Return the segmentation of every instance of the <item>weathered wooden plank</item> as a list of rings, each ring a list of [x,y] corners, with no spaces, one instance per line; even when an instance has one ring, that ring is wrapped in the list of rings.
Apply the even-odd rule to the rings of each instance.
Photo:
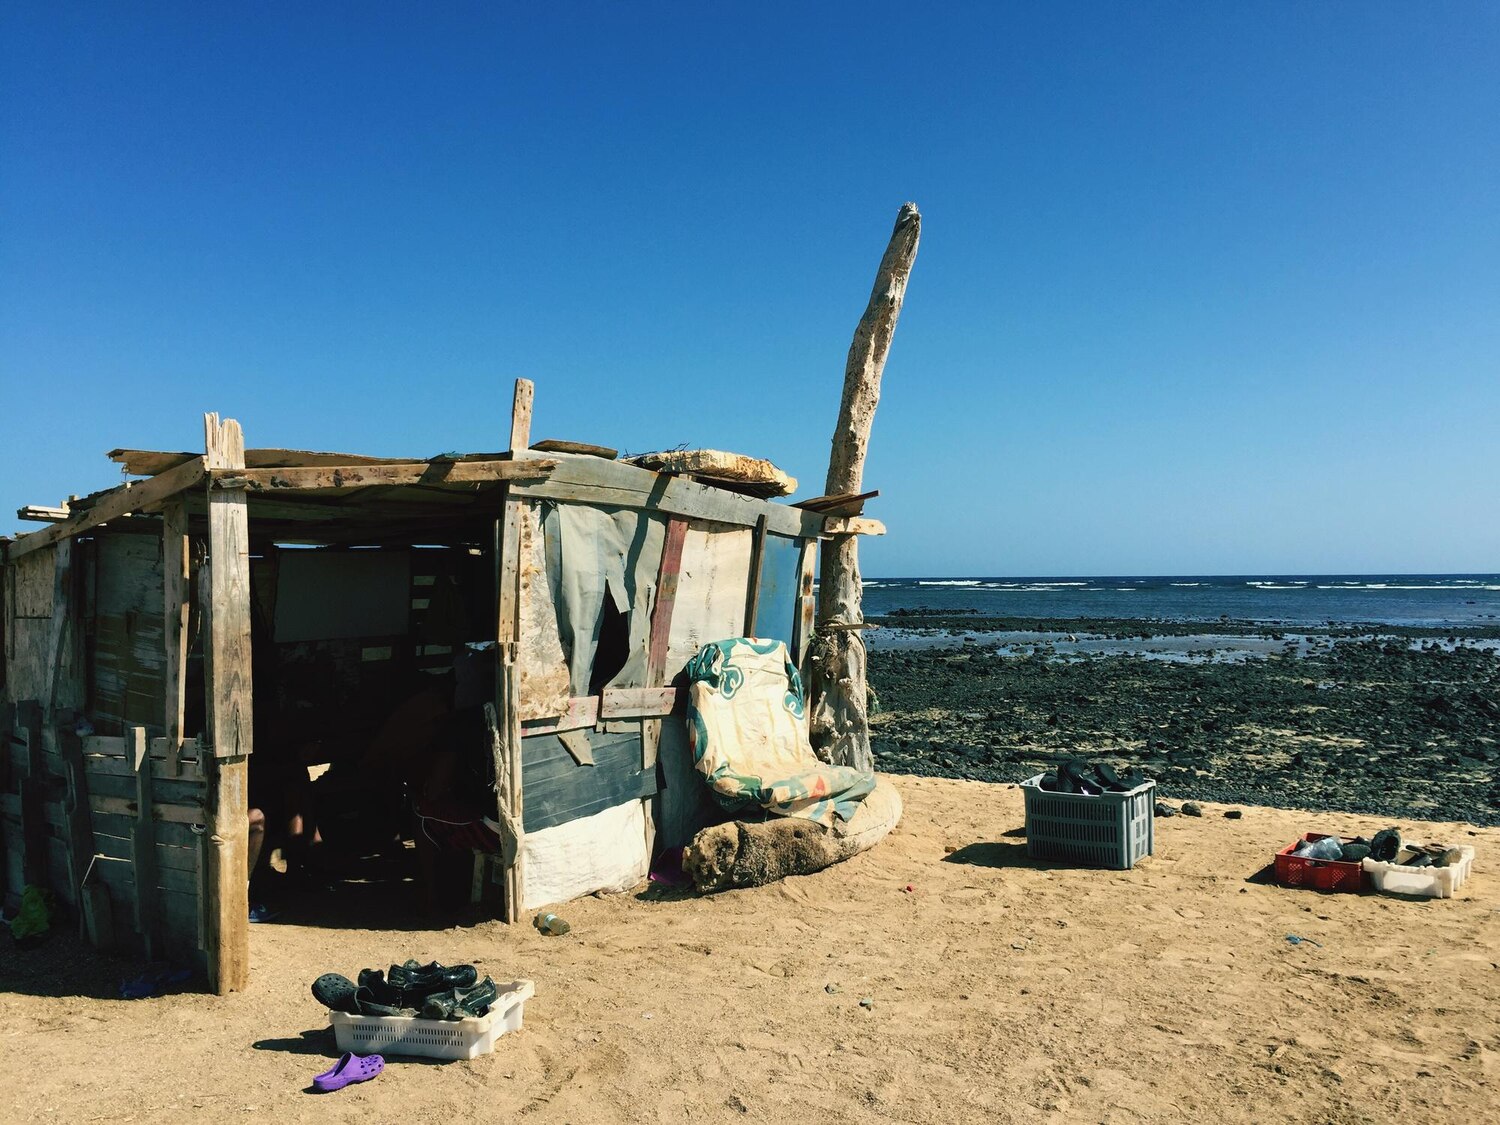
[[[158,848],[191,849],[195,851],[202,836],[201,821],[197,822],[200,829],[196,831],[191,824],[156,817],[154,831]],[[132,826],[135,818],[133,814],[93,812],[91,817],[96,841],[112,838],[123,840],[127,848]],[[153,812],[163,807],[157,803],[153,808]],[[120,858],[128,858],[128,853],[122,853]]]
[[[148,958],[155,958],[159,945],[159,928],[154,909],[155,901],[149,890],[157,885],[156,851],[151,811],[153,803],[152,783],[146,731],[141,727],[131,727],[127,734],[135,767],[137,815],[131,829],[131,853],[135,886],[135,918],[137,931],[141,934]]]
[[[155,847],[155,866],[158,871],[167,870],[196,872],[198,868],[198,854],[196,846],[170,846],[157,839]],[[96,835],[97,853],[108,858],[133,861],[133,844],[131,838],[105,835]]]
[[[205,464],[201,458],[196,458],[147,480],[129,483],[104,494],[89,507],[80,511],[72,511],[68,519],[41,530],[14,539],[7,547],[7,558],[12,561],[34,551],[77,535],[120,517],[158,503],[195,485],[202,479]]]
[[[881,521],[864,517],[829,517],[826,521],[824,531],[825,535],[832,536],[855,535],[870,535],[877,536],[886,534],[886,527]]]
[[[504,921],[512,923],[521,920],[521,905],[524,900],[524,859],[520,845],[524,831],[524,811],[521,755],[520,686],[516,634],[518,620],[520,529],[521,504],[512,500],[506,502],[504,518],[499,522],[497,563],[498,597],[497,725],[499,740],[499,766],[496,779],[496,793],[502,819],[514,827],[517,844],[516,856],[504,869]]]
[[[526,738],[523,752],[527,801],[525,831],[537,831],[613,807],[633,798],[650,796],[656,792],[656,770],[640,768],[639,733],[633,731],[614,734],[578,730],[575,735],[587,741],[594,766],[582,768],[558,739],[552,735]]]
[[[33,522],[57,523],[67,519],[69,515],[69,508],[37,505],[26,505],[17,509],[16,515],[18,519]]]
[[[686,536],[687,521],[673,518],[667,521],[657,579],[656,599],[653,605],[646,672],[646,683],[653,686],[662,683],[666,676],[666,664],[670,645],[671,625],[681,571],[683,544]],[[648,718],[642,723],[642,768],[654,768],[658,758],[661,725],[658,719]]]
[[[797,538],[821,535],[825,518],[818,514],[617,462],[582,456],[570,457],[558,454],[558,466],[545,482],[516,481],[509,485],[513,496],[617,506],[728,524],[754,527],[762,515],[766,516],[768,530]]]
[[[815,627],[816,605],[815,576],[818,554],[817,541],[809,540],[803,543],[799,574],[799,606],[793,645],[793,658],[806,683],[807,673],[806,658]]]
[[[87,891],[89,868],[95,853],[95,840],[89,807],[89,788],[86,768],[81,749],[81,741],[72,728],[72,715],[64,715],[55,735],[68,782],[68,791],[64,806],[68,829],[69,883],[78,890],[82,924],[86,935],[105,933],[111,926],[103,920],[89,917],[90,912],[98,908],[98,897]]]
[[[509,448],[513,455],[529,448],[534,399],[534,383],[527,379],[517,379],[514,388]]]
[[[163,728],[165,732],[165,758],[170,764],[173,775],[180,771],[187,673],[190,572],[190,548],[186,503],[179,497],[168,501],[163,508],[163,561],[164,589],[163,593],[165,666],[164,671]]]
[[[866,501],[881,495],[877,489],[866,492],[846,493],[820,496],[797,502],[792,506],[819,513],[827,516],[859,516]]]
[[[205,779],[205,775],[196,762],[190,760],[175,764],[166,756],[148,758],[153,778],[168,781],[178,780],[193,783],[201,787]],[[134,777],[135,770],[124,757],[92,755],[83,757],[85,767],[90,777]]]
[[[575,729],[557,734],[559,741],[578,765],[585,765],[592,766],[596,765],[588,739],[582,730]]]
[[[686,699],[686,688],[668,685],[660,687],[638,688],[604,688],[601,694],[599,716],[600,720],[663,716],[671,714]]]
[[[198,804],[164,804],[158,801],[151,806],[151,815],[154,821],[168,821],[185,825],[207,825],[208,819],[206,806]],[[91,795],[89,802],[91,811],[96,814],[114,814],[135,818],[138,803],[132,798]],[[246,907],[248,916],[248,901]]]
[[[81,739],[82,749],[86,757],[103,757],[124,759],[127,755],[127,742],[123,736],[85,735]],[[168,757],[168,740],[163,737],[149,739],[149,754],[154,759],[164,759]],[[181,755],[190,761],[184,764],[191,765],[191,760],[198,755],[197,739],[185,739],[181,746]]]
[[[520,846],[525,832],[521,725],[520,672],[517,664],[520,615],[523,507],[515,492],[519,482],[508,483],[502,519],[496,522],[497,634],[498,653],[496,690],[497,756],[496,795],[499,814],[516,840],[516,853],[504,867],[504,920],[509,924],[520,921],[525,887],[524,854]],[[513,458],[523,457],[529,446],[535,386],[529,380],[519,379],[515,382],[508,448]]]
[[[556,468],[556,461],[536,458],[523,460],[459,461],[440,460],[414,463],[283,468],[210,470],[208,475],[213,489],[243,489],[256,494],[313,490],[335,490],[416,485],[473,484],[525,479],[532,480],[544,479]]]
[[[28,760],[28,771],[20,786],[20,814],[24,844],[23,867],[26,884],[48,887],[48,860],[46,822],[43,806],[47,797],[42,740],[42,708],[36,700],[24,700],[17,704],[17,720],[25,735]]]
[[[523,737],[546,733],[556,733],[595,725],[599,720],[600,697],[595,696],[570,697],[567,711],[558,716],[525,721],[520,728]]]
[[[195,871],[178,868],[157,867],[152,876],[154,882],[142,893],[136,877],[137,866],[133,861],[100,856],[94,865],[104,883],[125,901],[133,902],[145,900],[152,917],[156,919],[161,897],[151,891],[169,891],[186,896],[196,896],[196,875]]]
[[[203,939],[211,987],[221,995],[247,987],[249,970],[247,835],[247,759],[252,750],[252,718],[248,530],[244,492],[211,491],[208,499],[209,541],[205,660],[207,731],[213,754],[204,761],[208,771],[207,834]],[[243,435],[238,422],[205,415],[205,465],[211,469],[241,469],[245,464]]]

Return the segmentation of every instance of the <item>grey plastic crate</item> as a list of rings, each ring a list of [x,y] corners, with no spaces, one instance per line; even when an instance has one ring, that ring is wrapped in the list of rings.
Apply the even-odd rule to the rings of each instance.
[[[1028,856],[1115,869],[1129,869],[1140,859],[1153,853],[1154,844],[1154,780],[1128,791],[1088,795],[1055,793],[1040,789],[1041,774],[1021,782],[1024,797]]]

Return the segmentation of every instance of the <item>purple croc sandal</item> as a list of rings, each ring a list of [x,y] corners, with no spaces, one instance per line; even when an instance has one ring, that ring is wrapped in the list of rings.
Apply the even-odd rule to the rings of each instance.
[[[331,1069],[314,1077],[311,1084],[318,1090],[324,1092],[333,1092],[350,1084],[369,1080],[377,1076],[383,1071],[384,1063],[383,1056],[373,1055],[362,1057],[346,1052]]]

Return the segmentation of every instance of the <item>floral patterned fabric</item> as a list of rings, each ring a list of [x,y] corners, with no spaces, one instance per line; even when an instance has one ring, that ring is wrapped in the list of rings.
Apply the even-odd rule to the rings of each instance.
[[[809,742],[801,680],[782,641],[739,638],[706,644],[686,666],[689,679],[688,728],[696,767],[705,776],[717,801],[734,814],[758,807],[773,815],[800,817],[836,830],[847,824],[876,784],[873,774],[823,763],[814,755]]]

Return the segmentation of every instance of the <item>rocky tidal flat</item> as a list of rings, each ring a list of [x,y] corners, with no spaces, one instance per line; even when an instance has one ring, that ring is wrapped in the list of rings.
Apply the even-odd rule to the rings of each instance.
[[[1139,763],[1165,797],[1500,825],[1500,654],[1481,636],[1380,628],[1380,636],[1346,628],[1312,631],[1299,627],[1297,645],[1248,659],[1226,660],[1199,652],[1175,661],[1134,653],[1061,655],[1048,644],[974,643],[974,629],[1014,632],[1043,626],[1092,636],[1184,636],[1209,632],[1253,639],[1280,638],[1274,630],[1222,623],[1050,622],[967,618],[960,625],[971,638],[943,649],[873,646],[868,671],[879,704],[871,725],[878,768],[886,771],[1007,782],[1021,781],[1070,757]],[[884,624],[944,636],[960,622],[917,621],[905,616]]]

